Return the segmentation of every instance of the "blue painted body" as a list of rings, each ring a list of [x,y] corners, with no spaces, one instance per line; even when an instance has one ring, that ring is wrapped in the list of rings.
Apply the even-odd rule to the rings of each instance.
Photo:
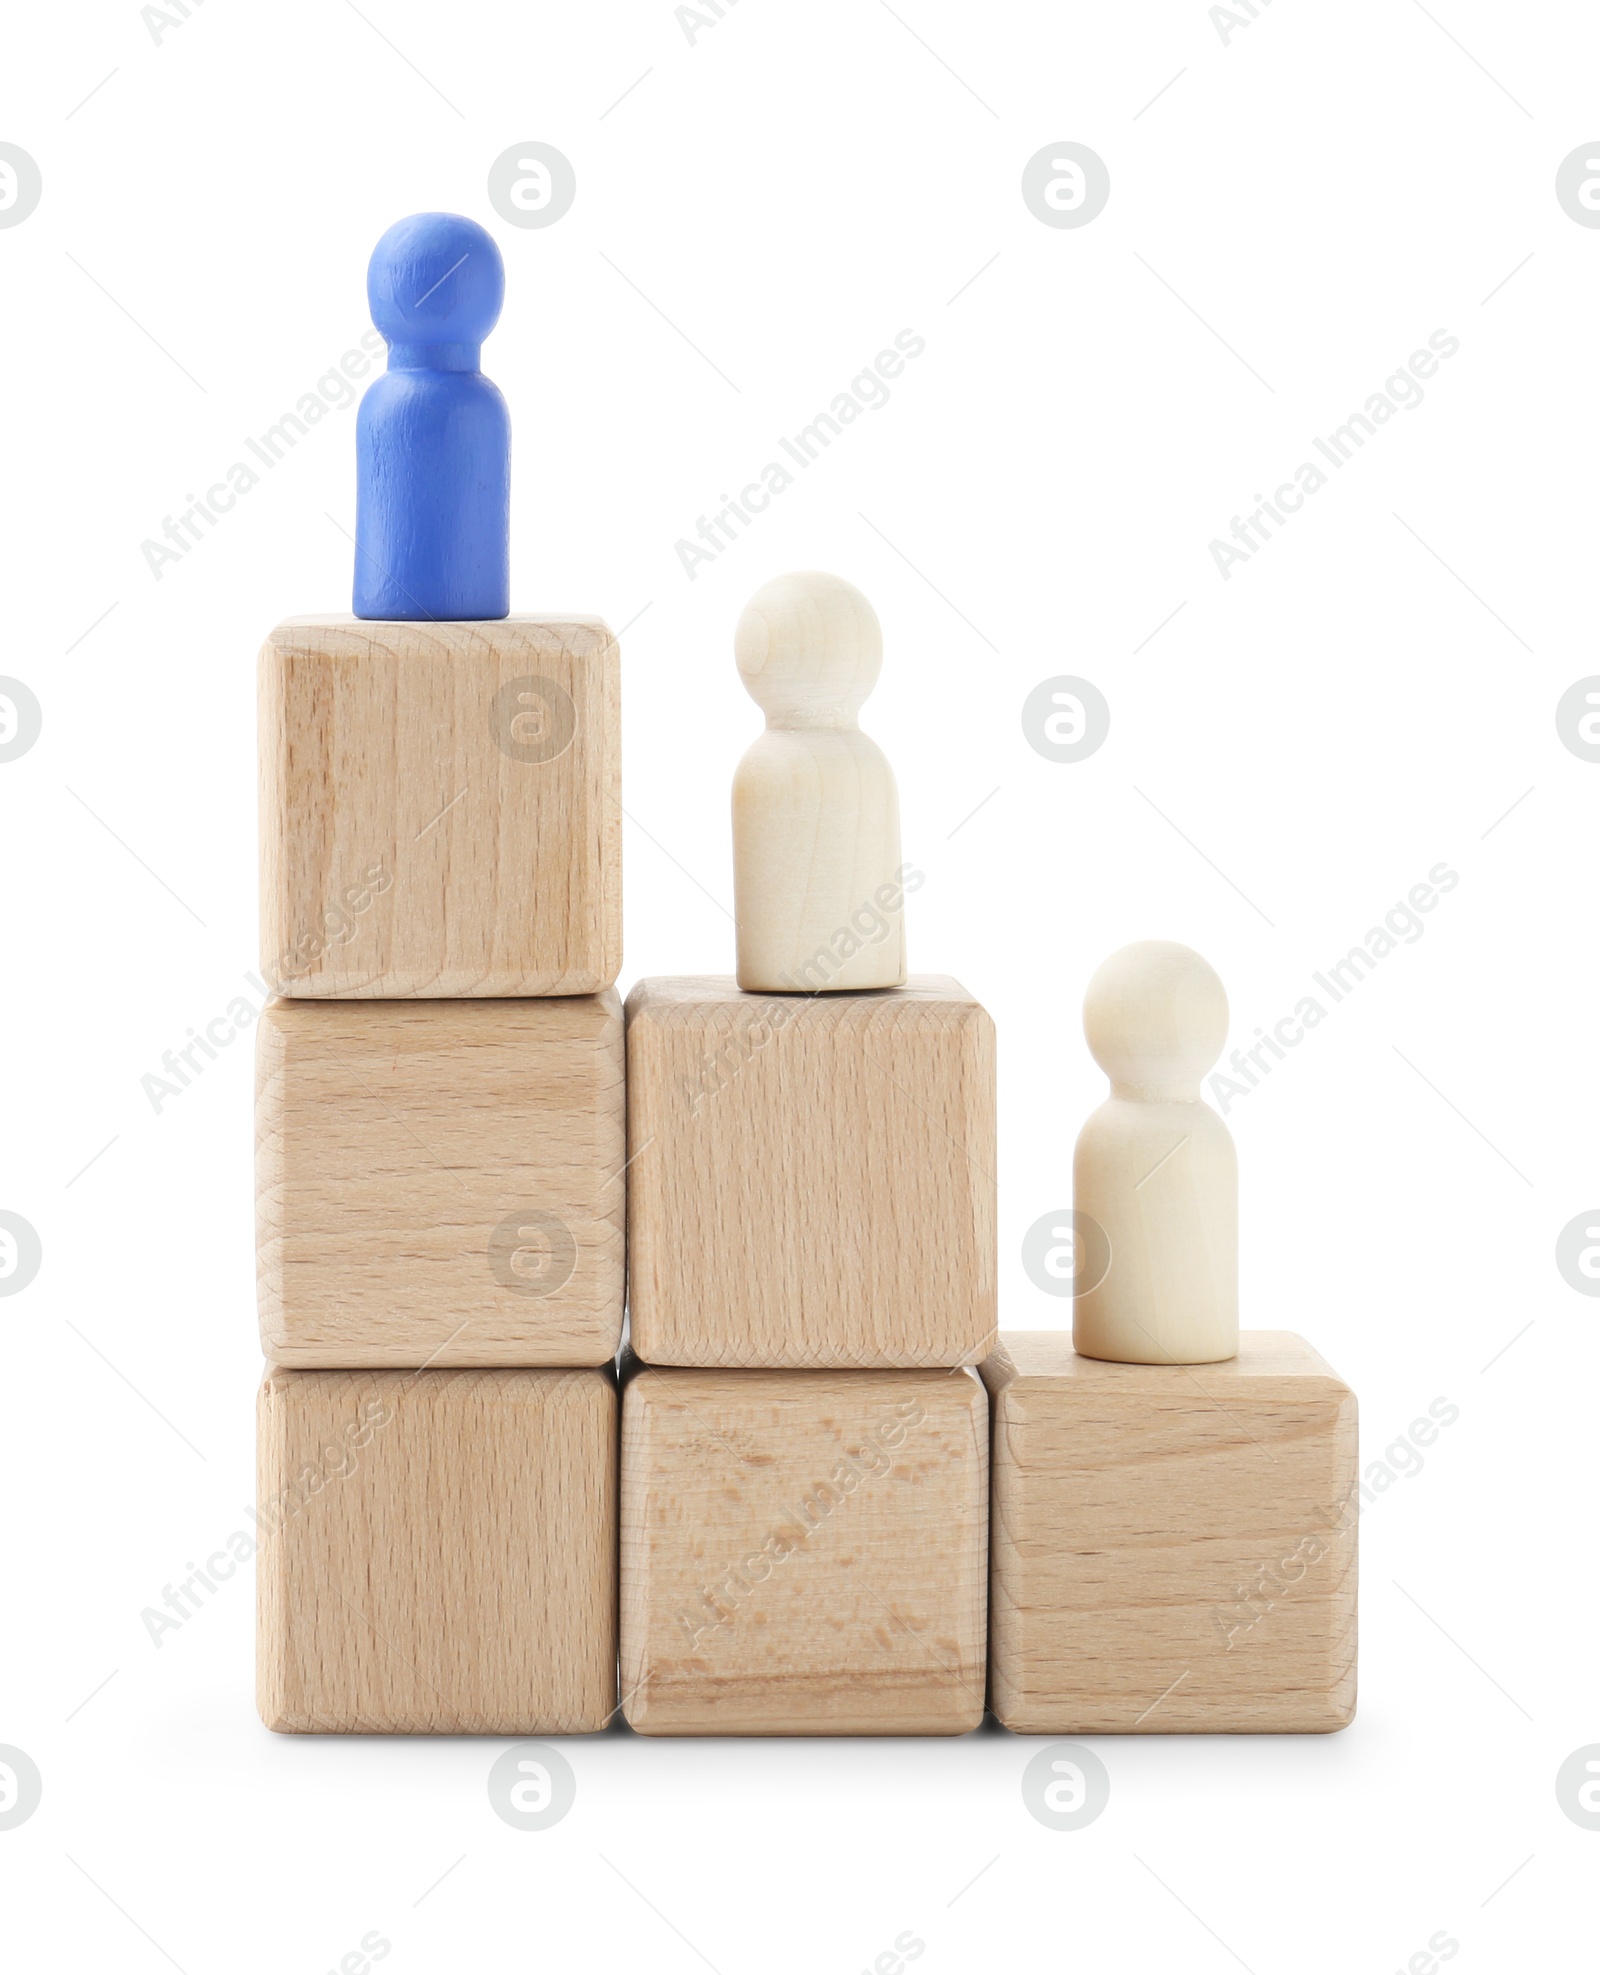
[[[389,345],[388,368],[365,392],[357,416],[357,508],[354,613],[365,619],[450,621],[504,618],[509,612],[509,416],[504,398],[479,368],[481,344],[500,316],[505,274],[498,247],[483,227],[461,216],[429,212],[402,220],[382,235],[368,267],[368,295],[373,321]]]

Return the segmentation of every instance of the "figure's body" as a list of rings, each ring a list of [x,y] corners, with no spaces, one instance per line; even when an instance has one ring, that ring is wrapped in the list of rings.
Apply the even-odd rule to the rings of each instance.
[[[503,263],[492,237],[474,222],[448,214],[419,214],[395,224],[379,240],[368,270],[368,292],[373,321],[389,344],[388,369],[365,392],[357,416],[358,481],[354,610],[358,617],[393,621],[498,619],[509,613],[509,414],[499,390],[479,369],[481,344],[499,317],[504,291]]]
[[[1074,1345],[1082,1356],[1132,1363],[1208,1363],[1234,1357],[1238,1350],[1237,1163],[1232,1138],[1223,1120],[1201,1100],[1200,1082],[1227,1040],[1228,1007],[1221,981],[1198,953],[1171,942],[1145,941],[1123,948],[1099,967],[1085,996],[1084,1027],[1092,1054],[1111,1079],[1112,1095],[1083,1125],[1074,1157],[1074,1210],[1098,1223],[1109,1240],[1110,1263],[1102,1279],[1074,1298]]]
[[[767,715],[767,729],[743,755],[732,787],[738,986],[747,990],[810,992],[899,986],[906,980],[898,796],[890,764],[855,719],[881,666],[881,633],[871,605],[851,584],[821,572],[796,572],[770,581],[750,600],[736,631],[736,655],[745,686]]]

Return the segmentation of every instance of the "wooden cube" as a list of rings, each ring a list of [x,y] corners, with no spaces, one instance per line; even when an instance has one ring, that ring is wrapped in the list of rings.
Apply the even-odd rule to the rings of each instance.
[[[623,1406],[621,1617],[622,1710],[636,1731],[660,1735],[958,1734],[976,1726],[983,1715],[987,1530],[987,1399],[975,1373],[640,1370],[625,1383]]]
[[[508,996],[577,995],[611,986],[621,965],[620,673],[617,643],[601,620],[516,616],[491,623],[388,623],[337,616],[289,620],[268,636],[259,664],[261,971],[279,993],[307,997]]]
[[[996,1330],[995,1060],[993,1022],[957,981],[928,975],[893,990],[815,996],[741,993],[731,978],[645,979],[628,996],[630,1308],[633,1348],[650,1364],[711,1367],[933,1367],[975,1363],[993,1346]]]
[[[1287,1332],[1244,1332],[1236,1360],[1192,1366],[1111,1363],[1075,1356],[1068,1333],[1007,1333],[983,1370],[994,1412],[990,1706],[1005,1726],[1029,1734],[1331,1731],[1353,1716],[1356,1687],[1356,1397],[1305,1341]]]
[[[616,1491],[617,1390],[611,1371],[303,1372],[268,1369],[258,1402],[258,1708],[268,1728],[284,1732],[496,1734],[593,1732],[615,1712]]]
[[[262,1013],[257,1044],[258,1283],[262,1344],[269,1362],[290,1367],[596,1365],[613,1358],[620,1342],[624,1287],[624,1056],[621,1006],[613,989],[596,996],[540,1000],[369,1002],[275,1001]]]

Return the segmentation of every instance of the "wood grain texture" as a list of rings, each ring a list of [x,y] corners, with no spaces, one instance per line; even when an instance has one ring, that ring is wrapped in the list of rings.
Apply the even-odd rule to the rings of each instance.
[[[886,992],[811,997],[742,994],[728,977],[643,979],[628,997],[630,1308],[633,1346],[647,1363],[709,1367],[928,1367],[976,1362],[991,1347],[996,1330],[995,1037],[990,1017],[955,980],[928,975]]]
[[[367,1002],[274,1001],[263,1011],[257,1041],[258,1298],[264,1354],[283,1366],[596,1365],[612,1359],[620,1342],[624,1291],[624,1050],[621,1006],[613,989],[596,996],[534,1000]]]
[[[635,1371],[625,1383],[623,1407],[621,1614],[622,1711],[636,1731],[661,1735],[956,1734],[977,1726],[983,1713],[987,1531],[987,1401],[974,1373]]]
[[[308,997],[523,996],[589,994],[614,983],[621,964],[620,670],[617,644],[601,620],[516,616],[494,623],[379,623],[341,617],[291,619],[268,636],[259,663],[261,942],[263,975],[280,993]]]
[[[1000,1349],[983,1367],[994,1411],[990,1695],[996,1717],[1019,1733],[1323,1732],[1345,1726],[1354,1714],[1356,1686],[1356,1402],[1353,1393],[1304,1341],[1288,1332],[1244,1332],[1234,1360],[1196,1367],[1117,1364],[1076,1356],[1065,1333],[1002,1333]]]
[[[615,1711],[617,1391],[610,1371],[298,1372],[268,1368],[258,1400],[258,1708],[267,1727],[283,1732],[498,1734],[593,1732]]]

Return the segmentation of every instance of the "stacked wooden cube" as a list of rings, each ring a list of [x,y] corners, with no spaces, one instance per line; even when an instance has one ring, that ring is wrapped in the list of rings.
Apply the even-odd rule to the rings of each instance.
[[[260,1396],[259,1707],[269,1727],[298,1732],[578,1733],[623,1715],[643,1734],[959,1734],[985,1712],[1026,1733],[1330,1729],[1354,1702],[1354,1399],[1312,1350],[1288,1334],[1246,1332],[1226,1363],[1116,1364],[1075,1355],[1064,1333],[996,1336],[995,1039],[989,1016],[955,981],[934,975],[870,993],[741,992],[730,978],[645,979],[621,1005],[617,644],[600,622],[516,617],[474,624],[296,620],[272,633],[261,658],[263,953],[279,992],[259,1030],[259,1301],[267,1370]],[[625,1245],[632,1337],[623,1349]]]
[[[624,1037],[615,981],[621,958],[618,649],[601,621],[516,618],[437,625],[306,618],[278,627],[260,655],[262,952],[279,994],[260,1025],[257,1092],[259,1293],[266,1374],[259,1399],[258,1703],[268,1726],[291,1731],[569,1733],[602,1728],[616,1710],[617,1357],[624,1310]]]
[[[995,1343],[995,1047],[990,1017],[953,979],[914,976],[903,988],[822,996],[746,993],[722,978],[644,980],[628,1000],[631,1364],[623,1397],[621,1697],[627,1720],[644,1733],[960,1733],[981,1721],[985,1702],[989,1406],[973,1367]]]
[[[624,1147],[624,1015],[611,985],[620,964],[616,646],[602,624],[516,619],[468,626],[305,620],[275,630],[261,655],[263,947],[280,991],[261,1024],[258,1090],[259,1287],[266,1374],[260,1397],[259,1707],[270,1727],[292,1731],[572,1733],[602,1727],[616,1711],[620,1478],[622,1707],[644,1732],[957,1732],[984,1712],[988,1466],[987,1397],[971,1367],[993,1346],[995,1327],[995,1061],[990,1019],[952,980],[839,997],[745,995],[722,979],[641,982],[626,1013],[631,1135]],[[624,1196],[630,1197],[633,1312],[619,1478],[617,1357],[624,1319]]]

